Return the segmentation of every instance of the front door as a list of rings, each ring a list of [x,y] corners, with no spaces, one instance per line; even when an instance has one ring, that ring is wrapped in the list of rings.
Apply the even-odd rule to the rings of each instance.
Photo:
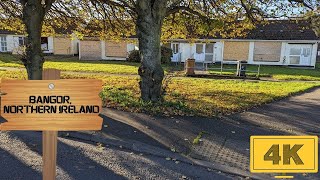
[[[205,44],[205,62],[209,63],[213,63],[214,61],[214,44],[212,43],[207,43],[209,44]]]
[[[310,66],[311,64],[311,63],[312,45],[308,44],[294,44],[290,45],[289,46],[289,53],[288,55],[289,59],[288,64],[291,65],[299,65]]]
[[[205,56],[204,51],[205,53],[204,44],[202,43],[197,43],[195,46],[195,51],[194,58],[196,62],[203,62],[205,58]]]
[[[179,62],[181,61],[180,52],[180,44],[178,43],[173,43],[172,42],[171,47],[173,53],[173,57],[171,58],[172,62]]]
[[[200,44],[196,44],[196,48],[194,56],[196,62],[210,62],[210,63],[214,61],[214,43],[208,43],[206,44],[202,43],[198,43]]]

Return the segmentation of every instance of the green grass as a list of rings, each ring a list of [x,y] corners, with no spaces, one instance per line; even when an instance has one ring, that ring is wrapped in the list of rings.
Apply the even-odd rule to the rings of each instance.
[[[307,69],[297,68],[282,66],[272,66],[262,65],[260,71],[260,77],[270,77],[277,80],[294,80],[315,81],[320,81],[320,63],[318,63],[315,69]],[[225,75],[231,75],[235,74],[236,70],[230,70],[231,69],[236,69],[236,65],[224,65],[224,68],[229,70],[224,70],[222,74]],[[252,65],[248,65],[248,66],[247,70],[252,71],[257,71],[258,66]],[[216,70],[210,70],[210,73],[216,74],[220,74],[220,69],[218,70],[214,69]],[[250,76],[254,76],[257,74],[255,73],[249,72],[248,75]],[[209,66],[215,68],[220,68],[220,65],[212,65],[214,66]]]
[[[76,57],[67,57],[59,56],[61,57],[53,56],[47,56],[44,64],[44,68],[53,68],[58,69],[64,71],[89,72],[115,74],[123,74],[138,75],[138,68],[140,64],[131,62],[121,61],[88,61],[80,60]],[[18,57],[10,54],[6,54],[0,53],[0,67],[24,67],[20,61]],[[165,71],[170,67],[167,65],[163,65]]]
[[[78,60],[77,57],[67,57],[47,56],[44,64],[44,68],[55,68],[64,71],[89,72],[101,73],[112,74],[118,74],[137,75],[138,71],[139,63],[135,63],[123,61],[88,61]],[[278,80],[295,80],[316,81],[320,81],[320,64],[317,64],[317,69],[309,69],[293,68],[281,66],[261,66],[260,77],[269,77]],[[17,56],[6,54],[0,53],[0,67],[23,67]],[[177,67],[170,65],[163,65],[164,70],[167,72],[171,69]],[[228,71],[226,70],[222,73],[225,75],[231,75],[235,74],[235,70]],[[257,70],[257,66],[248,65],[248,70],[255,71]],[[235,69],[237,65],[224,65],[224,68]],[[210,70],[210,73],[220,74],[220,70]],[[255,73],[247,73],[251,76],[255,76]],[[214,65],[215,68],[220,68],[220,65]]]
[[[320,83],[308,82],[278,82],[256,81],[228,80],[221,80],[194,78],[189,78],[181,77],[175,78],[170,82],[163,102],[155,104],[143,102],[139,99],[140,93],[138,84],[139,78],[134,76],[121,76],[97,74],[94,75],[82,74],[62,73],[62,79],[79,78],[102,79],[104,83],[101,95],[105,106],[122,110],[134,112],[144,112],[152,114],[173,115],[204,116],[212,117],[221,114],[227,114],[240,111],[295,94],[320,85]],[[8,71],[0,71],[0,78],[23,79],[27,77],[25,71],[16,72]]]
[[[52,56],[47,56],[44,64],[44,68],[53,68],[58,69],[64,71],[89,72],[100,72],[114,74],[137,74],[139,65],[139,63],[134,63],[119,61],[87,61],[79,60],[75,57],[60,57],[60,58]],[[17,57],[9,54],[0,54],[0,66],[5,67],[24,67]]]
[[[201,139],[203,135],[207,133],[206,131],[201,131],[193,141],[192,145],[193,144],[194,145],[198,145],[200,143],[200,139]]]

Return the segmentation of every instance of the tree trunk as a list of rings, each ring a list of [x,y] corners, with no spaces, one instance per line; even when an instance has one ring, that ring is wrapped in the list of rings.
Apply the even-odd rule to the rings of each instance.
[[[23,6],[23,16],[22,18],[26,28],[27,35],[26,52],[25,57],[21,58],[26,68],[29,80],[42,80],[42,74],[44,59],[42,52],[41,45],[41,37],[42,27],[44,19],[44,16],[47,10],[51,8],[52,2],[47,0],[45,5],[41,5],[42,0],[22,0],[21,2]]]
[[[137,11],[138,15],[137,22],[137,33],[139,41],[139,47],[141,59],[141,65],[139,68],[138,72],[141,78],[140,82],[141,98],[146,101],[158,102],[161,98],[162,81],[164,77],[164,72],[161,65],[161,47],[160,43],[161,33],[161,29],[166,9],[166,0],[161,1],[139,0],[137,2]]]

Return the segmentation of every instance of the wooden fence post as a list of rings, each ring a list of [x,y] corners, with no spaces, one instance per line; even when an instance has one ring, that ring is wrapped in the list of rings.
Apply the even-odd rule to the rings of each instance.
[[[43,131],[42,135],[43,153],[43,180],[55,180],[56,178],[56,171],[57,151],[57,139],[58,131]],[[45,69],[43,72],[43,80],[56,80],[60,79],[60,70],[52,69]]]

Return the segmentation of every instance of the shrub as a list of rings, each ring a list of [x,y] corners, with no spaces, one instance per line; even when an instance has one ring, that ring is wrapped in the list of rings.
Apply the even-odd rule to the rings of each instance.
[[[173,55],[172,49],[168,47],[162,46],[161,47],[161,63],[164,64],[169,63],[171,62],[171,58]]]
[[[171,58],[173,54],[171,48],[165,47],[166,46],[161,46],[161,62],[162,64],[169,63],[171,62]],[[134,51],[130,51],[128,58],[128,61],[131,62],[141,62],[140,56],[139,54],[139,50],[132,50]]]
[[[140,50],[134,50],[130,51],[128,58],[128,61],[131,62],[141,62],[139,51]]]

